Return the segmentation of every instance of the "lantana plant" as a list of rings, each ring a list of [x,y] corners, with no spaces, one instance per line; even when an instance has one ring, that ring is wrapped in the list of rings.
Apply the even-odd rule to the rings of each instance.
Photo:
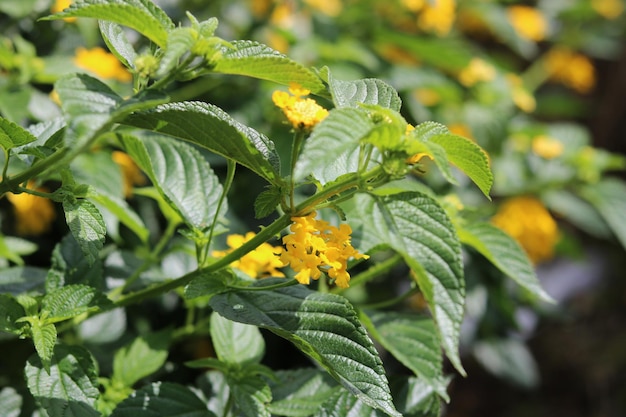
[[[8,259],[0,273],[0,330],[35,350],[23,363],[28,396],[6,388],[0,395],[0,408],[16,414],[33,397],[40,416],[258,416],[437,415],[448,396],[446,390],[452,374],[465,375],[458,349],[465,302],[464,250],[476,251],[536,300],[552,300],[541,288],[527,255],[515,239],[490,222],[466,218],[453,199],[440,196],[421,180],[425,160],[450,184],[476,188],[488,202],[493,179],[489,157],[478,144],[431,120],[412,126],[402,115],[402,102],[394,87],[378,79],[339,80],[328,67],[309,68],[263,44],[248,40],[227,40],[216,36],[217,18],[200,21],[188,12],[189,25],[175,24],[163,10],[149,0],[80,0],[43,20],[95,18],[111,57],[103,50],[81,50],[73,64],[87,72],[65,74],[54,83],[54,98],[61,106],[61,117],[23,127],[20,120],[0,119],[0,142],[4,155],[0,193],[13,205],[17,233],[42,233],[54,220],[55,204],[63,209],[67,234],[56,242],[48,268],[25,265],[20,253],[0,239],[0,250]],[[176,90],[197,79],[224,75],[255,78],[273,84],[275,92],[263,103],[285,116],[284,130],[294,137],[286,152],[279,152],[272,138],[207,101],[174,101]],[[310,360],[313,366],[299,369],[273,369],[263,364],[266,330],[290,342]],[[136,333],[124,332],[130,311],[153,302],[176,303],[185,311],[184,322],[167,321],[160,326],[135,323]],[[176,345],[209,334],[211,347],[172,367],[198,370],[198,380],[182,383],[168,372],[168,351]],[[230,209],[239,197],[233,190],[250,175],[263,183],[248,210],[257,226],[242,231]],[[393,279],[395,287],[374,296],[366,296],[367,286]],[[391,372],[385,365],[393,357],[407,369],[405,374]],[[404,301],[418,295],[428,308],[408,308]],[[443,353],[454,369],[444,370]],[[101,354],[108,346],[116,346],[111,355]],[[133,43],[128,33],[140,34]]]

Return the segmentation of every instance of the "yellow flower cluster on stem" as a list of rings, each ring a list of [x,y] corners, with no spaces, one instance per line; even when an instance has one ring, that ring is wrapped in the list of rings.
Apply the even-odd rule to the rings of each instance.
[[[347,270],[347,261],[351,258],[367,260],[368,256],[360,253],[351,245],[350,236],[352,231],[349,225],[345,224],[336,227],[323,220],[316,219],[316,212],[312,212],[305,216],[292,218],[293,224],[289,227],[292,233],[282,238],[286,249],[281,253],[281,260],[285,265],[289,264],[296,273],[295,279],[302,284],[309,284],[311,279],[318,280],[323,272],[333,279],[338,287],[343,288],[349,287],[350,276]]]
[[[279,257],[283,248],[273,246],[266,242],[261,244],[255,249],[247,253],[239,259],[229,264],[234,268],[236,268],[253,278],[276,277],[284,277],[284,274],[276,269],[285,266]],[[211,254],[216,257],[222,257],[254,238],[257,235],[253,232],[248,232],[246,235],[234,234],[229,235],[226,242],[230,249],[225,251],[215,251]]]
[[[56,217],[56,213],[53,202],[47,198],[23,192],[19,194],[7,193],[7,199],[13,206],[13,211],[15,218],[15,230],[18,235],[27,236],[35,236],[40,235],[48,231]],[[37,192],[45,193],[49,191],[42,187],[35,187],[33,182],[29,181],[27,187]]]
[[[106,52],[103,48],[99,47],[88,49],[81,47],[77,48],[74,60],[75,65],[91,72],[104,79],[114,79],[123,82],[128,82],[132,80],[132,76],[128,71],[113,54]]]
[[[328,116],[328,111],[322,107],[318,105],[316,101],[310,98],[303,98],[310,94],[310,90],[305,89],[293,83],[289,88],[289,93],[278,90],[273,92],[272,99],[275,105],[281,109],[294,128],[301,130],[308,131]]]
[[[528,196],[520,196],[506,200],[500,207],[498,211],[491,219],[492,223],[506,232],[520,243],[531,261],[536,264],[551,259],[554,255],[554,249],[559,237],[557,223],[548,211],[538,199]]]

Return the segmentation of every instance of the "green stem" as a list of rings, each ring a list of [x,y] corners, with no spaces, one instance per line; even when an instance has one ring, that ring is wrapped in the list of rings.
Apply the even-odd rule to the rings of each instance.
[[[419,288],[416,286],[402,294],[398,296],[391,299],[376,303],[368,304],[359,307],[362,309],[381,309],[389,307],[394,305],[406,299],[415,293],[419,292]]]
[[[304,139],[305,133],[301,130],[296,130],[293,143],[290,164],[290,208],[292,211],[295,207],[294,199],[295,189],[295,177],[294,179],[295,166],[299,156],[301,147]]]
[[[265,286],[246,286],[228,285],[227,284],[228,288],[241,290],[244,291],[261,291],[270,290],[292,286],[298,284],[298,281],[295,279],[291,279],[279,283]]]
[[[3,175],[3,180],[0,184],[0,196],[7,192],[17,190],[19,185],[41,174],[42,173],[62,165],[68,161],[68,162],[78,154],[77,152],[70,152],[69,148],[65,147],[60,149],[45,159],[34,164],[29,168],[15,175],[7,178]]]
[[[394,255],[384,261],[379,263],[360,273],[351,278],[350,281],[351,286],[355,286],[364,284],[389,271],[403,260],[402,256],[398,254],[394,254]],[[336,287],[332,289],[332,293],[340,293],[347,290],[347,289]]]

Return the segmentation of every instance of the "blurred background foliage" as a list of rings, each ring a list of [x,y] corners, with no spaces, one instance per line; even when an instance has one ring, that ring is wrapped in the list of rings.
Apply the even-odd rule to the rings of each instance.
[[[176,21],[185,21],[187,9],[200,20],[217,17],[220,23],[217,35],[225,39],[249,39],[262,42],[307,66],[330,68],[337,79],[380,78],[394,86],[402,95],[404,117],[412,124],[434,119],[458,134],[473,139],[488,151],[495,178],[491,204],[460,175],[461,187],[452,188],[429,163],[419,177],[443,196],[449,210],[465,210],[468,218],[489,219],[516,238],[527,251],[549,293],[560,302],[555,306],[537,305],[475,252],[465,253],[468,302],[461,347],[469,377],[453,379],[446,415],[618,416],[626,414],[626,339],[621,325],[626,317],[626,286],[622,275],[626,230],[626,188],[624,184],[626,115],[626,5],[623,0],[540,0],[536,1],[434,0],[158,0],[158,4]],[[122,94],[131,93],[130,74],[107,52],[94,20],[36,21],[51,11],[62,10],[70,2],[41,0],[1,0],[0,7],[0,115],[23,125],[54,120],[61,115],[51,85],[64,73],[86,70],[106,81]],[[240,77],[210,75],[172,89],[169,94],[176,100],[204,100],[215,104],[272,138],[287,162],[291,137],[270,97],[275,85]],[[0,201],[3,237],[0,242],[0,264],[48,265],[51,251],[66,231],[51,202],[26,194]],[[107,144],[75,162],[75,175],[87,183],[99,184],[129,201],[150,228],[162,227],[153,201],[141,195],[133,196],[133,188],[146,180],[123,155]],[[260,186],[255,177],[241,172],[242,180],[235,183],[229,200],[235,230],[244,233],[256,224],[250,209]],[[283,368],[299,359],[285,359],[281,344],[267,358]],[[97,174],[102,167],[118,167],[119,174],[104,181]],[[31,186],[45,191],[56,186],[54,176]],[[373,282],[372,289],[389,289],[393,274],[383,282]],[[423,299],[411,298],[408,308],[424,309]],[[219,174],[223,160],[208,155]],[[204,341],[181,350],[207,349]],[[133,258],[131,250],[119,252],[120,257]],[[141,38],[129,32],[141,51]],[[132,238],[126,236],[125,246],[132,249]],[[124,235],[118,223],[110,227]]]

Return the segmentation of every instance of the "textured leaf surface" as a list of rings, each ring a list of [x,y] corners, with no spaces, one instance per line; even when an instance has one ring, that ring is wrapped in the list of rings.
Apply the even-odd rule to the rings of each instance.
[[[31,333],[35,349],[39,357],[44,368],[49,370],[51,363],[52,357],[57,338],[57,332],[55,324],[47,323],[36,319],[31,321]]]
[[[54,350],[54,357],[49,374],[43,367],[40,360],[37,356],[31,356],[26,364],[25,372],[28,388],[37,401],[46,411],[49,417],[100,417],[100,413],[96,412],[94,408],[99,395],[95,361],[84,347],[76,346],[69,346],[57,345]]]
[[[359,158],[360,141],[375,127],[364,110],[351,108],[332,110],[326,118],[316,127],[311,135],[305,142],[300,157],[297,162],[295,170],[295,180],[301,180],[311,174],[323,184],[333,181],[341,175],[351,172],[356,172],[358,168]]]
[[[463,317],[465,289],[461,256],[461,245],[452,224],[443,210],[433,198],[418,192],[405,192],[381,197],[367,194],[357,194],[351,209],[345,212],[355,232],[354,243],[364,252],[381,245],[390,247],[402,255],[405,261],[415,274],[418,284],[428,303],[440,334],[446,353],[459,372],[464,373],[458,354],[458,342],[461,322]]]
[[[106,233],[106,229],[104,221],[101,214],[95,206],[89,201],[81,199],[79,200],[66,199],[63,203],[67,224],[72,234],[78,243],[88,263],[92,266],[99,258],[99,252],[102,248],[104,244]]]
[[[281,84],[287,85],[295,83],[315,94],[324,90],[324,86],[319,78],[314,72],[268,46],[252,41],[241,40],[231,42],[232,47],[222,47],[222,55],[217,61],[213,70],[220,73],[243,75],[275,82]]]
[[[214,348],[218,358],[225,363],[245,365],[251,363],[259,363],[263,356],[265,351],[265,342],[258,328],[254,326],[232,321],[214,313],[211,317],[210,321],[211,325],[210,330]]]
[[[266,328],[289,340],[305,353],[314,359],[353,394],[357,396],[370,406],[380,409],[393,416],[399,415],[394,408],[382,364],[372,343],[358,319],[354,310],[347,300],[339,296],[312,291],[302,286],[296,286],[269,291],[244,291],[215,295],[210,301],[210,305],[220,314],[229,319]],[[265,279],[262,284],[283,281]]]
[[[521,286],[545,301],[553,302],[553,299],[543,290],[537,277],[533,266],[523,249],[516,240],[497,227],[489,223],[483,222],[476,222],[462,227],[458,232],[462,242],[474,248],[505,274],[514,280]]]
[[[437,334],[437,330],[432,320],[411,314],[406,314],[390,312],[367,312],[374,329],[372,334],[378,342],[403,364],[410,369],[444,399],[448,399],[446,388],[447,384],[443,377],[442,360],[440,346]]]
[[[113,367],[113,379],[120,382],[126,386],[131,387],[139,380],[157,371],[165,362],[167,358],[170,339],[168,332],[158,332],[140,336],[136,338],[129,344],[118,350],[114,356]]]
[[[41,308],[42,312],[46,311],[48,313],[47,320],[59,321],[74,317],[89,311],[94,311],[107,306],[111,303],[107,297],[91,286],[83,285],[69,285],[57,289],[44,296],[41,303]]]
[[[16,323],[16,320],[24,316],[25,314],[24,308],[11,296],[4,294],[0,294],[0,331],[9,332],[19,334],[21,329],[26,324],[22,323]]]
[[[405,417],[437,417],[441,415],[441,402],[439,396],[427,382],[420,378],[411,377],[407,379],[396,379],[392,385],[392,391],[398,408]],[[450,378],[446,378],[445,385],[449,383]]]
[[[326,68],[322,73],[322,77],[326,77],[328,81],[331,94],[336,107],[358,107],[360,103],[377,105],[397,111],[400,111],[402,102],[397,92],[392,86],[381,80],[377,79],[365,79],[350,81],[344,81],[335,79]]]
[[[3,412],[4,417],[19,417],[21,411],[22,403],[22,398],[17,392],[14,388],[8,387],[4,387],[0,392],[0,408]]]
[[[160,416],[177,417],[215,417],[215,414],[208,410],[205,404],[191,391],[183,385],[166,382],[155,382],[136,391],[118,405],[111,415],[111,417],[156,417]]]
[[[264,218],[268,216],[274,212],[280,203],[282,195],[280,188],[276,187],[270,187],[259,194],[255,200],[254,204],[255,218],[260,219]]]
[[[248,417],[270,417],[271,414],[267,408],[267,404],[272,400],[272,394],[265,380],[258,376],[248,376],[229,383],[237,409],[244,415]]]
[[[234,279],[234,275],[231,270],[226,269],[224,270],[220,270],[213,273],[203,273],[191,281],[184,289],[184,294],[186,299],[192,299],[204,296],[210,297],[216,294],[228,291],[228,287],[224,284],[227,280]]]
[[[0,117],[0,147],[6,150],[33,142],[37,140],[37,138],[20,126],[4,118]]]
[[[137,54],[127,37],[123,27],[113,22],[104,20],[99,20],[98,22],[100,31],[105,42],[110,51],[128,68],[134,68]]]
[[[83,254],[79,245],[75,238],[69,233],[56,245],[52,255],[51,263],[51,267],[46,278],[46,292],[49,293],[61,287],[71,284],[84,284],[99,289],[103,289],[104,285],[103,267],[102,262],[89,263]]]
[[[168,30],[173,28],[174,24],[166,13],[150,0],[76,0],[63,12],[44,18],[48,20],[62,19],[69,17],[80,17],[95,18],[101,20],[111,21],[133,29],[145,36],[161,47],[165,47]]]
[[[581,193],[583,197],[591,203],[600,213],[624,248],[626,248],[626,183],[617,179],[607,178],[596,184],[584,188]]]
[[[272,381],[270,385],[274,399],[268,408],[273,414],[277,415],[293,417],[306,417],[311,415],[320,409],[321,405],[331,397],[337,389],[337,385],[336,381],[332,379],[328,373],[312,368],[305,368],[301,369],[280,371],[276,372],[277,381]]]
[[[213,105],[201,102],[186,102],[161,105],[151,111],[139,112],[128,117],[124,123],[138,127],[155,131],[186,140],[206,148],[213,152],[233,160],[249,169],[271,182],[276,183],[279,177],[278,173],[280,164],[274,145],[268,138],[256,131],[232,119],[227,113]]]
[[[154,135],[141,139],[126,135],[121,138],[126,150],[151,180],[168,203],[184,220],[191,228],[201,231],[206,231],[211,226],[216,215],[219,199],[223,191],[217,177],[204,157],[195,149],[188,144],[168,138]]]
[[[121,198],[103,193],[90,193],[89,198],[102,206],[116,216],[118,220],[132,231],[143,242],[147,242],[149,237],[149,231],[141,218],[130,206],[126,201]]]
[[[349,417],[353,416],[366,417],[381,417],[385,415],[383,413],[371,407],[358,398],[352,395],[346,390],[338,390],[335,394],[321,406],[313,416],[316,417]]]

